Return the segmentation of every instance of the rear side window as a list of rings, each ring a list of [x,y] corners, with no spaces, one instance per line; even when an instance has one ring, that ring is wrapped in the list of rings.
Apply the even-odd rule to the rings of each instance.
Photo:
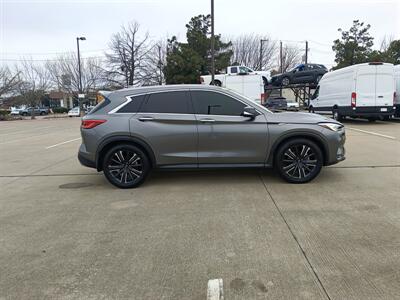
[[[231,73],[237,73],[237,67],[231,67]]]
[[[118,113],[134,113],[138,112],[141,105],[145,97],[145,95],[140,95],[138,96],[133,96],[131,97],[131,101],[124,106],[120,109],[119,108]]]
[[[223,115],[238,116],[242,115],[245,105],[241,102],[229,96],[219,93],[215,92],[203,91],[192,91],[192,97],[196,115],[197,114],[210,115]]]
[[[186,91],[177,91],[175,92],[167,92],[155,93],[149,94],[147,101],[141,106],[140,112],[151,113],[159,113],[182,114],[188,114],[192,113],[192,109],[190,109],[190,105],[189,93]]]
[[[93,114],[101,109],[105,107],[112,102],[108,99],[109,98],[103,96],[103,100],[96,105],[88,114],[89,115]],[[76,109],[78,109],[77,107]]]

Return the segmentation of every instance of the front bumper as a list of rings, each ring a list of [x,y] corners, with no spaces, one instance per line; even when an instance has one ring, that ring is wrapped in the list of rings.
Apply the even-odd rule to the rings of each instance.
[[[336,131],[334,135],[330,134],[329,149],[329,156],[327,160],[326,161],[326,165],[332,165],[342,161],[345,160],[345,156],[346,152],[344,145],[346,140],[346,136],[345,131],[344,129],[338,132],[337,133]]]

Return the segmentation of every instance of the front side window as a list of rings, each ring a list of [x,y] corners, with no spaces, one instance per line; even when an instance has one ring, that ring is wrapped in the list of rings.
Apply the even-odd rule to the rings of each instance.
[[[159,113],[182,114],[187,114],[192,113],[190,107],[189,93],[185,91],[177,91],[175,92],[167,92],[155,93],[149,94],[147,101],[141,106],[140,112],[149,113]]]
[[[243,112],[246,105],[239,101],[229,96],[219,93],[215,92],[203,91],[192,91],[192,97],[196,115],[197,114],[210,115],[221,115],[240,116]]]

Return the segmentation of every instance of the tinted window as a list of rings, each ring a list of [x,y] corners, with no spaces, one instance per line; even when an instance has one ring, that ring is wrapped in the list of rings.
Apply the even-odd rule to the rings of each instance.
[[[195,108],[195,113],[198,114],[223,115],[227,115],[240,116],[243,112],[244,108],[246,105],[241,102],[234,99],[233,98],[223,94],[215,92],[197,91],[193,91],[192,94],[193,103]]]
[[[135,96],[131,97],[131,101],[120,109],[119,108],[118,113],[137,113],[142,103],[145,96],[146,95],[141,95],[139,96]]]
[[[178,113],[186,114],[191,113],[190,105],[189,101],[188,92],[183,91],[181,92],[166,92],[150,94],[146,102],[145,102],[140,110],[141,112],[156,113],[173,113],[180,114]]]
[[[237,67],[231,67],[231,73],[237,73]]]
[[[108,99],[109,98],[103,96],[103,100],[96,105],[88,114],[93,114],[99,110],[105,107],[112,102]],[[73,108],[77,110],[79,109],[77,108]]]

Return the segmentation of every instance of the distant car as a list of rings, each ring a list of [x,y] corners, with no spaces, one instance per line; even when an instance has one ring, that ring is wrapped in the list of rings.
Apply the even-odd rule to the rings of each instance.
[[[68,111],[68,116],[71,117],[80,117],[80,109],[79,107],[76,107],[72,108],[72,109]]]
[[[285,97],[276,97],[272,98],[268,98],[264,106],[274,111],[275,110],[286,110],[287,108],[287,102]]]
[[[27,107],[29,108],[19,110],[19,114],[23,116],[27,116],[32,115],[32,110],[34,113],[34,115],[47,115],[49,113],[49,109],[47,108],[41,108],[37,107],[33,108],[34,107]]]
[[[20,113],[21,109],[12,109],[10,113],[10,115],[20,115]]]
[[[319,64],[301,64],[282,74],[273,75],[271,79],[271,84],[275,86],[286,86],[292,84],[306,84],[304,83],[316,84],[320,81],[323,75],[328,72],[327,68],[323,65]]]
[[[299,109],[299,103],[294,100],[288,100],[287,98],[286,102],[287,100],[287,109],[289,110],[298,111]]]

